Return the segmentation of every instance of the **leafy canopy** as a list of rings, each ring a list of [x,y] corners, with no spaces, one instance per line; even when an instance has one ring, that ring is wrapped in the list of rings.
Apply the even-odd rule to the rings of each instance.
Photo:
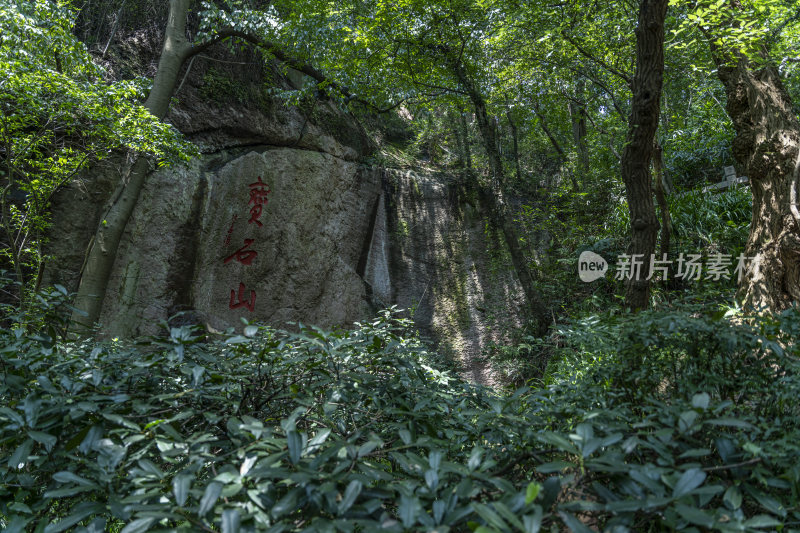
[[[0,178],[4,228],[7,246],[2,252],[16,267],[17,275],[37,268],[42,259],[40,250],[43,232],[48,224],[47,210],[53,194],[91,163],[107,157],[118,149],[157,157],[163,162],[186,159],[194,152],[174,128],[157,120],[140,104],[148,87],[144,79],[110,82],[104,79],[104,72],[72,33],[74,15],[65,3],[42,0],[0,0]]]

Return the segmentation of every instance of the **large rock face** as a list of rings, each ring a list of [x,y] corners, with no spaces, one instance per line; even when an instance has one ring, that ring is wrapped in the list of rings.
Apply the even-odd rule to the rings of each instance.
[[[351,323],[364,315],[365,289],[363,279],[356,271],[368,230],[369,218],[380,184],[377,173],[327,154],[305,150],[279,149],[249,153],[226,164],[210,180],[208,199],[203,211],[203,224],[192,289],[193,305],[216,327],[231,325],[247,310],[263,321],[276,324],[299,320],[327,327]],[[264,208],[257,197],[266,193]]]
[[[364,282],[357,270],[370,224],[369,215],[378,199],[380,175],[371,169],[318,151],[263,146],[251,148],[240,156],[229,156],[220,167],[208,172],[197,161],[192,168],[159,172],[150,177],[137,209],[130,222],[115,265],[101,320],[109,333],[126,335],[156,332],[160,322],[179,311],[190,311],[195,318],[218,330],[241,324],[240,318],[283,326],[291,320],[327,326],[347,325],[369,313]]]
[[[220,50],[220,58],[199,56],[181,87],[168,118],[202,153],[187,166],[155,171],[148,178],[136,208],[128,224],[114,266],[101,317],[104,332],[110,335],[156,334],[169,317],[185,310],[187,321],[201,321],[218,330],[241,324],[240,317],[284,326],[287,321],[301,321],[326,326],[347,325],[369,313],[367,288],[357,267],[366,264],[373,212],[380,193],[380,173],[358,162],[373,149],[360,124],[326,100],[307,99],[295,107],[267,95],[267,89],[291,90],[292,86],[277,68],[262,67],[257,55],[241,54],[233,61]],[[115,183],[124,172],[125,164],[110,162],[98,166],[61,193],[54,206],[54,225],[48,252],[53,256],[45,278],[76,290],[85,253]]]
[[[500,234],[488,226],[485,214],[480,212],[476,195],[466,185],[446,176],[431,176],[407,171],[387,170],[385,174],[390,250],[390,276],[392,288],[392,302],[405,309],[411,310],[418,327],[436,342],[440,351],[461,362],[465,377],[478,383],[493,384],[504,379],[485,360],[485,355],[494,347],[510,340],[514,332],[519,330],[525,307],[524,295]]]
[[[187,166],[159,170],[150,174],[117,254],[101,317],[105,335],[157,334],[172,316],[183,314],[171,323],[198,322],[218,330],[242,326],[242,319],[285,327],[291,321],[328,327],[347,326],[393,303],[413,314],[417,326],[444,350],[463,361],[468,378],[488,384],[496,377],[479,356],[517,327],[523,296],[501,246],[465,187],[451,179],[376,168],[359,162],[371,151],[370,143],[359,123],[324,100],[291,107],[262,95],[264,78],[286,90],[290,85],[275,72],[223,71],[215,64],[198,58],[168,119],[199,147],[202,153]],[[124,164],[106,163],[62,192],[55,204],[47,282],[58,282],[76,290],[85,252],[114,185],[124,171]],[[208,85],[234,92],[226,97],[207,92]]]

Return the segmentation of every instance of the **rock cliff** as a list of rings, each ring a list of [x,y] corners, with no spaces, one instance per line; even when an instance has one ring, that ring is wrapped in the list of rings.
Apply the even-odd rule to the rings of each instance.
[[[364,164],[372,144],[357,121],[324,99],[288,106],[269,92],[297,87],[276,68],[261,67],[256,57],[238,57],[236,62],[226,62],[220,57],[198,57],[182,84],[169,119],[201,152],[189,165],[156,170],[149,177],[118,252],[101,318],[105,334],[127,336],[159,333],[162,323],[182,312],[173,323],[200,322],[219,330],[242,325],[241,319],[284,327],[291,321],[326,327],[347,326],[370,315],[378,308],[396,305],[409,311],[422,331],[463,362],[470,379],[491,383],[491,371],[478,360],[481,353],[515,327],[522,294],[498,239],[465,186],[452,178],[379,168]],[[125,163],[118,160],[101,164],[61,192],[55,204],[46,280],[76,289],[85,252],[115,182],[124,174]]]

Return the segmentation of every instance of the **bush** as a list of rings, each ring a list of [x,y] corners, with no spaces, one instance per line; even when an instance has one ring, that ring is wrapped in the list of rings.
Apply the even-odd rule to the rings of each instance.
[[[595,513],[607,531],[616,523],[635,531],[673,529],[753,531],[797,524],[798,446],[797,402],[800,314],[796,308],[774,317],[739,317],[730,312],[705,313],[701,308],[686,306],[678,310],[586,318],[560,332],[565,343],[560,360],[551,364],[548,377],[556,406],[573,405],[574,411],[564,411],[562,416],[577,425],[568,442],[561,441],[561,451],[572,449],[573,459],[557,466],[580,472],[580,491],[592,495],[563,507]]]
[[[37,530],[60,531],[82,524],[88,531],[100,531],[114,523],[126,523],[125,533],[158,528],[193,530],[305,530],[401,529],[463,523],[470,517],[495,516],[490,508],[477,507],[476,498],[496,500],[496,505],[541,516],[541,509],[513,490],[513,485],[488,474],[497,461],[483,448],[494,446],[501,437],[486,429],[493,418],[487,395],[426,365],[428,353],[416,339],[399,336],[403,324],[386,315],[349,333],[324,333],[310,328],[297,335],[249,326],[244,336],[211,339],[187,328],[172,329],[168,339],[146,339],[134,344],[118,342],[56,345],[26,337],[22,330],[4,333],[2,368],[5,378],[0,388],[0,451],[7,459],[2,465],[1,510],[9,532],[38,524]]]
[[[695,327],[685,317],[674,331],[665,328],[668,316],[642,315],[629,325],[603,325],[609,334],[595,342],[596,360],[577,378],[565,362],[548,387],[498,395],[435,369],[440,363],[389,311],[350,332],[324,332],[309,327],[296,334],[255,326],[217,338],[186,327],[170,329],[169,337],[107,342],[59,343],[44,336],[30,337],[21,329],[2,332],[0,400],[0,523],[8,531],[191,531],[537,531],[544,529],[631,531],[704,528],[725,531],[749,531],[795,524],[798,485],[796,399],[797,313],[745,327],[711,317]],[[706,358],[738,356],[745,356],[733,376],[746,384],[731,400],[714,379],[704,381]],[[719,342],[698,351],[696,365],[678,355],[679,347],[723,334]],[[680,386],[661,367],[671,358],[681,363]],[[623,333],[614,351],[613,328]],[[662,354],[654,347],[675,338]],[[581,343],[577,329],[569,342]]]
[[[752,194],[748,187],[736,187],[717,194],[706,194],[699,191],[692,191],[671,197],[670,210],[672,216],[675,253],[714,253],[719,252],[731,254],[735,257],[744,250],[744,245],[748,238],[752,213]]]

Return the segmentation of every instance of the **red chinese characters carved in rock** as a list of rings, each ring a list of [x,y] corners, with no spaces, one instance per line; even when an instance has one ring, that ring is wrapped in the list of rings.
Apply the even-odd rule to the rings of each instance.
[[[268,195],[272,192],[268,185],[263,182],[261,176],[259,176],[256,182],[249,184],[250,190],[250,199],[248,205],[251,205],[250,212],[251,216],[248,222],[251,223],[256,223],[259,227],[264,226],[260,220],[261,213],[264,205],[268,204]]]
[[[254,241],[254,239],[244,239],[244,245],[224,260],[225,265],[233,259],[245,265],[251,265],[252,261],[258,255],[256,251],[247,249]]]
[[[256,223],[259,227],[264,226],[260,220],[263,208],[268,202],[268,197],[272,190],[264,183],[260,175],[256,182],[249,184],[249,194],[250,218],[248,223]],[[238,291],[231,289],[229,308],[236,309],[244,307],[251,312],[255,310],[256,293],[253,289],[249,291],[250,295],[249,299],[245,299],[245,284],[240,281]],[[224,259],[224,265],[234,260],[246,266],[250,266],[259,253],[248,248],[254,243],[254,239],[244,239],[244,245],[229,256]],[[234,223],[237,218],[235,214],[225,240],[225,246],[229,245]]]
[[[244,300],[245,284],[240,282],[238,292],[238,302],[236,291],[231,290],[229,308],[232,309],[243,307],[247,308],[250,312],[254,312],[256,297],[256,293],[254,290],[250,290],[250,296],[249,300]]]

